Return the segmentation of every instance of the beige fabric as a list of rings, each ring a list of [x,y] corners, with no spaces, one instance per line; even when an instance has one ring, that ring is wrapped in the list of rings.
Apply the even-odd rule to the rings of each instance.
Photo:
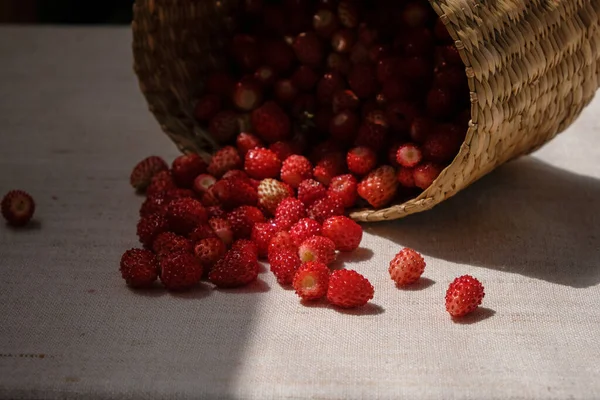
[[[37,223],[27,230],[16,232],[0,225],[0,398],[49,398],[190,398],[441,399],[600,398],[600,171],[599,100],[595,101],[571,128],[533,156],[509,164],[433,210],[398,221],[367,225],[362,249],[345,264],[367,275],[377,290],[371,305],[360,311],[343,313],[323,306],[301,307],[292,291],[282,289],[267,272],[249,290],[215,291],[207,285],[191,293],[175,295],[159,290],[138,293],[127,289],[118,275],[118,260],[125,249],[136,245],[135,226],[140,199],[133,194],[126,179],[134,162],[152,152],[170,158],[178,154],[147,111],[131,69],[130,33],[128,29],[2,28],[0,35],[0,192],[18,187],[30,191],[38,202]],[[444,310],[443,297],[448,283],[457,275],[471,273],[485,283],[486,295],[482,311],[460,323],[453,323]],[[421,285],[410,290],[397,290],[387,276],[387,263],[402,246],[409,245],[424,253],[428,266]]]

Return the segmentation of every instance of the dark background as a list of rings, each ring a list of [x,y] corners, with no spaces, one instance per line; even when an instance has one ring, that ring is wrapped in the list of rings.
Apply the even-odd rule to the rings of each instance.
[[[132,5],[134,0],[0,0],[0,23],[27,23],[50,24],[130,24],[132,16]]]

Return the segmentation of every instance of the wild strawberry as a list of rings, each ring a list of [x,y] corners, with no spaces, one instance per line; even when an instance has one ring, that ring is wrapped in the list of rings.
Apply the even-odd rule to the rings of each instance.
[[[230,224],[227,219],[219,218],[212,218],[209,220],[209,224],[216,236],[224,242],[227,247],[233,242],[234,235]]]
[[[377,90],[376,74],[373,68],[367,64],[358,64],[353,67],[348,76],[348,81],[351,88],[359,98],[366,98],[375,94]]]
[[[324,75],[319,81],[317,87],[317,102],[322,105],[326,105],[330,106],[333,99],[334,94],[339,91],[345,89],[345,80],[340,74],[335,72],[331,72]]]
[[[259,82],[263,87],[268,87],[273,85],[277,77],[276,71],[272,67],[267,65],[263,65],[256,70],[253,76],[255,80]]]
[[[428,188],[437,178],[441,172],[443,168],[437,164],[431,163],[424,163],[419,165],[413,169],[413,175],[414,181],[416,186],[424,190]]]
[[[296,56],[301,63],[310,66],[319,66],[324,56],[324,48],[320,38],[313,32],[304,32],[296,37],[293,44],[293,48]]]
[[[140,208],[139,212],[140,218],[155,213],[163,215],[166,214],[166,207],[172,199],[168,193],[170,191],[161,191],[163,192],[158,192],[146,197]]]
[[[269,146],[269,150],[275,153],[280,160],[284,160],[293,154],[295,150],[292,145],[290,141],[280,141],[273,143]]]
[[[364,147],[370,147],[377,151],[381,150],[385,144],[387,132],[387,128],[381,125],[377,125],[368,123],[364,123],[359,127],[354,144],[355,146]]]
[[[269,244],[268,251],[268,257],[270,258],[272,254],[274,254],[280,250],[284,249],[293,251],[297,255],[297,246],[294,242],[291,236],[288,232],[283,231],[279,231],[274,235]]]
[[[208,77],[206,83],[206,87],[208,92],[219,96],[223,98],[229,98],[233,90],[235,83],[234,79],[229,73],[225,72],[215,72]]]
[[[345,216],[333,216],[324,221],[322,228],[322,235],[332,240],[335,244],[336,251],[350,252],[357,249],[362,239],[363,231],[361,226],[351,219]]]
[[[137,163],[133,170],[130,177],[130,183],[133,188],[140,192],[143,192],[150,185],[152,177],[159,172],[168,170],[168,166],[162,158],[158,156],[150,156]]]
[[[257,39],[251,35],[243,34],[238,34],[233,37],[230,50],[233,58],[240,67],[247,71],[254,70],[260,65],[261,60],[261,56]]]
[[[27,192],[20,190],[11,190],[3,198],[1,204],[1,211],[3,216],[9,225],[16,227],[20,227],[26,225],[31,219],[35,211],[36,206],[34,200]]]
[[[327,56],[325,65],[327,70],[333,73],[337,73],[346,76],[349,72],[352,66],[350,59],[347,54],[343,54],[332,52]]]
[[[177,291],[187,290],[198,284],[202,278],[203,270],[202,266],[194,254],[185,252],[174,252],[166,255],[160,259],[160,279],[162,283],[168,290]]]
[[[420,148],[415,144],[407,143],[400,146],[397,151],[396,156],[396,160],[399,165],[405,167],[409,168],[413,167],[421,162],[422,158],[422,153]]]
[[[291,131],[291,124],[288,116],[274,101],[267,101],[260,107],[252,112],[251,118],[253,126],[257,135],[264,141],[271,143],[287,139],[290,135]]]
[[[202,195],[207,192],[209,188],[213,186],[217,182],[216,178],[211,175],[207,174],[199,174],[194,180],[192,187],[194,191],[200,195]]]
[[[394,77],[383,83],[383,87],[380,93],[381,97],[377,98],[382,108],[397,101],[404,101],[413,99],[415,96],[415,83],[401,77]]]
[[[312,179],[306,179],[299,184],[297,196],[299,200],[305,204],[305,206],[310,206],[316,201],[326,196],[327,194],[327,190],[325,186],[319,182]]]
[[[237,239],[244,238],[250,238],[254,224],[265,222],[265,218],[262,212],[258,208],[250,206],[242,206],[235,209],[228,214],[227,219],[235,236]]]
[[[314,178],[318,181],[324,185],[329,185],[332,179],[336,176],[343,174],[345,171],[345,155],[341,152],[334,152],[326,155],[317,163],[313,171]]]
[[[291,46],[282,40],[269,40],[263,43],[263,56],[266,64],[274,69],[278,73],[284,73],[290,70],[294,62],[294,52]]]
[[[388,57],[378,61],[377,66],[376,75],[379,82],[385,86],[386,82],[396,79],[399,73],[400,65],[400,57]]]
[[[283,163],[281,169],[281,180],[288,184],[293,188],[297,188],[303,180],[312,178],[312,165],[308,159],[299,155],[290,155]]]
[[[136,249],[129,249],[122,255],[120,263],[120,272],[127,285],[136,288],[151,286],[156,280],[158,275],[158,262],[154,254],[150,250]]]
[[[428,136],[423,143],[423,155],[427,160],[439,163],[445,163],[451,161],[457,154],[463,141],[464,137],[462,133],[462,129],[456,125],[444,124],[439,126],[437,130]]]
[[[218,260],[224,256],[227,251],[227,249],[225,245],[221,239],[214,237],[200,240],[194,247],[194,253],[202,265],[206,270],[210,270]]]
[[[173,180],[169,171],[164,170],[157,173],[153,176],[149,185],[146,190],[146,195],[150,196],[157,193],[166,191],[177,188]]]
[[[275,213],[275,221],[279,229],[287,230],[301,219],[306,217],[306,211],[305,207],[303,203],[297,199],[292,197],[287,198],[282,200],[278,206]]]
[[[341,200],[344,208],[349,208],[353,206],[357,198],[357,186],[358,184],[356,178],[351,174],[347,174],[343,175],[340,175],[333,178],[330,183],[328,190],[328,195],[337,195]]]
[[[258,254],[260,258],[266,258],[268,254],[268,247],[272,238],[279,231],[279,227],[275,223],[269,222],[263,222],[254,224],[251,234],[251,240],[257,245]]]
[[[292,197],[294,193],[292,188],[285,183],[269,178],[261,181],[258,188],[258,205],[272,215],[275,213],[277,207],[282,200],[288,197]]]
[[[357,42],[353,47],[350,54],[350,60],[354,65],[358,65],[368,63],[370,59],[370,52],[368,46],[361,42]]]
[[[359,196],[366,200],[372,207],[377,208],[385,206],[392,200],[395,195],[398,184],[394,168],[390,166],[385,165],[376,169],[370,173],[359,183],[357,191]]]
[[[342,198],[338,194],[334,193],[329,193],[327,196],[314,202],[308,209],[307,212],[308,216],[313,219],[322,224],[327,218],[338,215],[343,215],[344,211],[344,204]]]
[[[412,140],[417,143],[423,143],[426,139],[432,132],[434,130],[435,124],[430,120],[426,118],[418,117],[413,119],[409,132]]]
[[[411,28],[415,28],[425,26],[429,24],[432,18],[432,11],[428,5],[423,2],[417,1],[413,1],[405,6],[402,15],[402,19],[403,23],[407,26]]]
[[[198,242],[201,240],[209,238],[218,238],[215,232],[209,223],[203,223],[197,226],[188,236],[189,240],[194,243]],[[212,217],[209,219],[216,219],[222,217]],[[155,252],[157,252],[156,250],[155,248]]]
[[[258,260],[251,252],[246,250],[232,249],[225,254],[214,266],[209,274],[209,280],[218,287],[229,288],[244,286],[256,280],[258,275],[259,269]]]
[[[371,171],[375,167],[377,160],[377,156],[375,152],[369,147],[363,146],[359,146],[351,149],[348,153],[346,159],[348,170],[353,173],[360,176],[365,175]]]
[[[256,205],[258,201],[258,195],[256,190],[247,179],[239,178],[229,178],[220,180],[212,186],[211,191],[219,201],[221,205],[226,211],[244,205]]]
[[[371,62],[378,62],[381,60],[392,56],[392,50],[390,45],[384,44],[376,44],[369,48],[369,58]]]
[[[347,110],[350,111],[354,111],[358,109],[360,102],[357,96],[350,90],[342,90],[335,93],[333,97],[333,103],[332,105],[334,113],[338,114],[343,111]]]
[[[344,110],[335,115],[330,121],[329,132],[334,139],[343,142],[351,142],[354,140],[359,124],[359,118],[355,113],[349,110]]]
[[[337,10],[337,14],[340,21],[342,25],[348,28],[354,28],[358,26],[359,12],[354,2],[344,0],[339,3]]]
[[[342,29],[336,32],[335,32],[331,39],[331,45],[334,51],[338,53],[349,53],[352,49],[356,41],[356,35],[354,30],[348,29]]]
[[[170,230],[178,234],[186,235],[193,231],[197,226],[208,221],[208,215],[201,202],[191,198],[183,198],[173,200],[168,204],[166,216]]]
[[[298,249],[298,254],[302,262],[316,261],[324,264],[329,265],[336,259],[335,244],[331,239],[321,236],[314,236],[307,239],[301,243]]]
[[[209,188],[200,198],[201,203],[206,207],[216,206],[220,206],[221,205],[221,201],[216,197],[215,192],[215,188],[216,186],[219,181],[217,181],[217,183]]]
[[[292,283],[295,274],[301,264],[297,251],[290,249],[281,249],[269,254],[269,258],[270,270],[275,276],[278,282],[282,285],[288,285]]]
[[[405,286],[416,282],[420,277],[423,274],[426,264],[422,256],[414,250],[410,248],[404,248],[392,259],[389,265],[389,272],[392,280],[395,281],[398,286]]]
[[[317,262],[308,262],[301,265],[295,273],[292,283],[296,293],[302,300],[306,301],[317,300],[324,297],[327,293],[329,281],[329,269],[325,264]]]
[[[250,178],[246,172],[240,169],[234,169],[226,172],[222,177],[222,179],[238,179],[244,181],[248,183],[250,182]]]
[[[313,27],[316,32],[320,36],[324,38],[329,38],[337,29],[339,25],[339,21],[336,15],[330,10],[324,9],[320,9],[313,17]]]
[[[214,139],[220,143],[226,143],[236,136],[240,130],[238,115],[236,112],[229,110],[224,110],[219,112],[210,120],[209,131]]]
[[[410,168],[400,167],[397,171],[397,179],[400,184],[404,187],[408,188],[412,188],[415,187],[414,172],[414,168]]]
[[[236,84],[232,97],[233,104],[241,111],[250,111],[258,107],[262,103],[263,95],[262,85],[256,80],[252,78],[248,79],[244,79]]]
[[[193,247],[192,242],[188,239],[182,236],[177,235],[172,232],[163,232],[157,236],[152,245],[152,249],[159,258],[167,254],[174,252],[193,252]]]
[[[247,174],[251,177],[257,179],[273,178],[278,177],[281,167],[281,162],[275,153],[269,149],[257,148],[248,151],[246,155],[244,167]]]
[[[214,218],[226,218],[226,212],[219,206],[208,206],[210,207],[206,207],[209,219]]]
[[[322,231],[322,227],[318,222],[313,219],[308,218],[301,219],[289,229],[289,234],[293,242],[296,246],[300,246],[304,241],[314,236],[320,236]]]
[[[403,102],[396,102],[389,105],[386,109],[386,116],[389,122],[391,129],[395,132],[402,135],[408,133],[410,127],[413,121],[418,115],[419,111],[414,105]]]
[[[339,307],[346,308],[350,308],[359,307],[364,305],[373,298],[374,293],[374,289],[370,282],[365,277],[353,270],[336,270],[330,275],[327,293],[327,298],[330,303]]]
[[[428,93],[427,98],[427,111],[430,116],[440,119],[445,119],[453,115],[457,104],[457,99],[452,89],[444,87],[432,88]]]
[[[242,161],[238,152],[236,148],[232,146],[226,146],[215,152],[213,156],[207,169],[208,173],[218,178],[219,178],[228,171],[234,169],[239,169],[242,165]]]
[[[171,173],[173,180],[177,186],[184,188],[191,188],[196,177],[202,173],[206,172],[207,166],[206,162],[197,154],[186,154],[176,158],[173,162],[172,165]]]
[[[288,105],[294,102],[297,97],[299,92],[298,88],[294,85],[293,81],[289,79],[281,79],[276,82],[275,83],[273,91],[274,96],[280,104]]]
[[[137,225],[137,233],[139,240],[147,249],[151,249],[155,238],[160,234],[169,230],[169,225],[167,220],[164,215],[157,213],[145,216],[140,219]]]
[[[252,241],[248,239],[239,239],[234,242],[231,247],[231,250],[235,251],[248,252],[251,256],[253,258],[258,258],[258,249],[255,243]]]
[[[210,121],[221,109],[221,99],[218,95],[214,94],[207,94],[198,99],[194,107],[194,115],[197,120],[204,122]]]
[[[452,317],[461,317],[475,310],[481,303],[485,295],[484,288],[480,281],[469,275],[463,275],[463,276],[456,278],[448,287],[445,298],[446,302],[446,309]]]

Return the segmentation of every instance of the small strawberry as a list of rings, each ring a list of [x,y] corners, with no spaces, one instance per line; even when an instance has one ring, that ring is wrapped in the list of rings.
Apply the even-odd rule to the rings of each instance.
[[[207,174],[199,174],[194,180],[192,187],[195,192],[199,195],[202,195],[208,191],[216,182],[216,178],[211,175]]]
[[[194,248],[194,253],[205,270],[209,271],[216,264],[218,260],[224,256],[227,251],[226,245],[218,238],[214,237],[200,240]]]
[[[428,25],[432,22],[432,10],[429,5],[424,2],[418,1],[414,1],[407,4],[404,8],[402,15],[402,22],[408,27],[412,28],[416,28]]]
[[[317,99],[318,103],[322,105],[326,105],[330,107],[335,93],[341,90],[344,90],[346,86],[345,80],[340,73],[332,72],[324,75],[319,81],[317,87]]]
[[[310,66],[316,67],[320,65],[324,56],[324,46],[317,34],[313,32],[303,32],[296,37],[293,44],[293,48],[296,56],[301,63]]]
[[[359,41],[353,47],[350,53],[350,60],[354,65],[358,65],[368,63],[370,59],[370,52],[368,46],[363,43]]]
[[[432,163],[424,163],[419,165],[413,169],[413,175],[415,186],[416,186],[424,190],[428,188],[437,178],[443,169],[442,167],[436,164]]]
[[[369,147],[376,151],[382,150],[385,144],[386,140],[386,136],[388,131],[387,127],[382,126],[368,123],[364,123],[359,127],[354,144],[355,146],[364,147]]]
[[[158,276],[158,262],[154,254],[150,250],[136,249],[127,250],[122,256],[120,263],[120,272],[127,285],[136,288],[151,286],[156,280]]]
[[[336,258],[335,244],[331,239],[321,236],[314,236],[308,239],[307,239],[301,243],[298,250],[298,254],[302,262],[316,261],[328,265],[334,262]]]
[[[376,73],[373,67],[367,64],[355,64],[349,73],[348,80],[350,87],[359,98],[367,98],[377,93],[378,85],[376,78]]]
[[[342,204],[344,208],[348,208],[352,207],[355,203],[357,198],[357,188],[358,184],[356,178],[351,174],[346,174],[344,175],[339,175],[333,178],[330,183],[328,190],[328,194],[330,195],[334,194],[340,197]]]
[[[160,278],[162,283],[168,290],[177,291],[187,290],[198,284],[202,278],[203,270],[202,266],[194,254],[186,252],[174,252],[166,255],[160,259]]]
[[[292,142],[286,141],[280,141],[273,143],[269,146],[269,150],[273,151],[277,156],[280,160],[284,160],[291,156],[291,155],[296,154],[294,148],[291,143]]]
[[[265,222],[265,218],[261,210],[252,206],[242,206],[235,209],[228,214],[227,219],[236,239],[246,238],[250,238],[254,224]]]
[[[283,231],[278,231],[271,240],[269,244],[268,251],[268,257],[270,258],[272,254],[274,254],[278,251],[283,249],[292,250],[297,254],[297,246],[292,239],[291,235],[287,232]]]
[[[263,140],[269,143],[273,143],[278,141],[285,140],[291,135],[291,123],[286,113],[273,101],[267,101],[260,107],[252,112],[251,116],[252,124],[257,135]]]
[[[155,213],[166,214],[168,204],[173,200],[183,198],[193,198],[195,193],[190,190],[186,189],[172,189],[155,193],[147,197],[140,208],[140,216],[143,217]]]
[[[353,270],[336,270],[330,275],[329,284],[327,292],[327,298],[330,303],[336,306],[344,308],[353,308],[362,306],[372,299],[374,294],[374,289],[370,282],[365,277]]]
[[[258,195],[257,191],[247,179],[241,178],[230,178],[222,179],[213,185],[210,191],[218,200],[220,204],[226,211],[244,205],[256,205],[258,201]]]
[[[360,105],[360,101],[353,91],[349,90],[340,90],[334,94],[332,103],[333,111],[337,114],[345,110],[356,111]]]
[[[16,227],[20,227],[26,225],[31,220],[36,208],[34,200],[27,192],[20,190],[11,190],[3,198],[1,204],[1,211],[3,216],[9,225]]]
[[[158,213],[145,216],[140,219],[137,225],[137,234],[140,241],[146,249],[151,249],[154,241],[158,235],[169,230],[169,224],[165,216]]]
[[[281,175],[281,180],[288,184],[293,188],[297,188],[303,180],[312,178],[312,165],[306,157],[298,155],[291,155],[283,162],[280,173]]]
[[[331,39],[331,45],[334,51],[338,53],[349,53],[352,49],[357,39],[355,31],[351,29],[341,29],[334,33]]]
[[[269,178],[261,181],[258,188],[258,205],[272,215],[274,215],[277,207],[282,200],[288,197],[292,197],[294,194],[293,189],[285,183]]]
[[[281,79],[276,82],[275,83],[273,91],[274,97],[278,100],[279,104],[289,105],[293,103],[297,97],[299,93],[299,89],[295,85],[291,79]]]
[[[306,209],[303,203],[297,199],[292,197],[289,197],[282,200],[278,206],[275,213],[275,221],[280,230],[287,230],[301,219],[306,217]]]
[[[218,287],[225,288],[230,288],[244,286],[256,280],[258,275],[259,269],[258,261],[254,254],[243,247],[242,249],[233,249],[227,252],[213,267],[209,274],[209,280]]]
[[[438,163],[446,163],[452,161],[457,154],[464,139],[463,129],[456,125],[448,124],[442,124],[432,133],[426,138],[422,146],[424,159],[425,158],[430,161]]]
[[[394,168],[390,166],[384,165],[376,169],[370,173],[359,183],[357,192],[359,196],[366,200],[372,207],[379,208],[388,204],[393,198],[395,196],[398,185],[396,174]]]
[[[234,169],[238,169],[242,167],[242,161],[238,152],[236,148],[232,146],[225,146],[216,152],[213,156],[207,169],[208,173],[218,178],[219,178],[228,171]]]
[[[296,293],[302,300],[306,301],[317,300],[324,297],[327,293],[329,282],[329,268],[324,264],[317,262],[308,262],[301,265],[295,273],[292,283]]]
[[[415,187],[414,172],[414,168],[410,168],[400,167],[397,172],[397,179],[400,184],[404,187],[408,188],[412,188]]]
[[[275,275],[278,282],[282,285],[288,285],[292,284],[296,271],[300,268],[301,264],[297,251],[290,249],[281,249],[269,254],[270,271]]]
[[[235,111],[230,110],[219,111],[210,121],[209,128],[211,135],[217,142],[222,143],[228,142],[238,134],[240,130],[239,120],[239,116]]]
[[[469,275],[463,275],[463,276],[456,278],[449,286],[446,293],[446,309],[452,317],[461,317],[475,310],[481,303],[485,295],[483,286],[479,280]]]
[[[395,281],[398,286],[405,286],[416,282],[420,277],[423,274],[426,264],[422,256],[414,250],[410,248],[404,248],[392,259],[389,265],[389,272],[392,280]]]
[[[267,65],[263,65],[257,69],[253,76],[255,80],[259,82],[263,87],[268,87],[273,85],[277,77],[277,73],[276,73],[275,69]]]
[[[263,91],[261,83],[252,78],[244,79],[236,84],[232,97],[233,104],[241,111],[250,111],[260,106],[263,100]]]
[[[313,219],[322,224],[326,219],[330,217],[344,214],[344,206],[343,201],[341,197],[335,193],[329,193],[327,196],[314,202],[308,209],[307,212],[308,216]]]
[[[417,143],[421,143],[425,142],[427,137],[433,132],[435,126],[434,122],[429,119],[421,117],[418,117],[413,119],[409,132],[412,140]]]
[[[232,38],[230,52],[237,65],[246,71],[255,70],[260,65],[261,59],[261,53],[260,55],[258,40],[253,36],[246,34],[237,34]]]
[[[344,173],[346,165],[345,158],[346,160],[345,154],[340,151],[327,154],[318,162],[313,170],[313,174],[315,179],[324,185],[328,186],[333,178]]]
[[[413,121],[419,115],[419,111],[413,104],[402,102],[395,102],[386,107],[386,116],[390,126],[391,130],[399,134],[405,135],[409,130]]]
[[[188,235],[188,239],[192,242],[195,243],[207,238],[216,238],[218,237],[208,221],[207,223],[203,223],[198,226]],[[211,219],[216,218],[221,218],[219,217],[211,217]],[[156,253],[156,248],[155,251]]]
[[[279,230],[279,227],[275,223],[269,222],[265,222],[261,223],[257,223],[253,226],[250,238],[256,244],[258,252],[258,256],[261,258],[266,258],[268,254],[268,247],[271,240]]]
[[[388,57],[382,59],[378,61],[377,66],[376,75],[379,82],[384,85],[384,89],[387,83],[396,79],[399,73],[400,65],[400,57]]]
[[[406,143],[399,146],[396,155],[396,160],[399,165],[404,167],[411,168],[415,166],[420,163],[423,157],[420,147],[418,145],[411,143]]]
[[[375,152],[369,147],[363,146],[359,146],[351,149],[348,153],[346,157],[347,166],[349,171],[355,174],[360,176],[365,175],[371,171],[375,167],[377,160],[377,156]]]
[[[186,235],[193,231],[199,225],[208,221],[208,215],[205,208],[200,201],[190,198],[182,198],[173,200],[168,204],[166,216],[170,230],[178,234]]]
[[[150,156],[137,163],[133,170],[130,177],[130,185],[139,192],[143,192],[150,184],[153,176],[159,172],[168,170],[168,166],[162,158],[158,156]]]
[[[176,158],[173,162],[172,165],[171,173],[173,180],[177,186],[184,188],[191,188],[193,184],[194,180],[197,176],[206,172],[207,166],[206,162],[197,154],[186,154]]]
[[[351,252],[358,248],[363,236],[363,230],[361,226],[351,219],[345,216],[334,216],[329,218],[323,223],[322,230],[323,236],[332,240],[335,244],[337,250],[345,252]]]
[[[290,70],[294,63],[294,52],[291,46],[284,41],[279,39],[269,40],[263,42],[263,56],[266,64],[274,69],[277,73],[284,73]]]
[[[256,148],[248,151],[245,157],[245,161],[244,168],[247,174],[251,177],[257,179],[275,178],[278,177],[281,167],[281,162],[275,153],[269,149],[261,148]]]
[[[157,173],[153,176],[149,185],[146,189],[146,195],[150,196],[157,193],[178,188],[175,184],[169,171],[164,170]]]
[[[336,15],[330,10],[324,9],[320,9],[313,17],[313,27],[316,32],[320,36],[324,38],[330,38],[337,29],[339,25],[339,21]]]
[[[333,117],[330,122],[329,131],[331,137],[340,142],[351,143],[356,136],[360,122],[358,116],[353,112],[347,109],[340,112]]]
[[[209,224],[215,234],[219,238],[224,242],[227,247],[233,242],[234,235],[230,224],[227,219],[219,218],[213,218],[209,220]]]
[[[311,91],[314,87],[319,79],[319,77],[313,68],[305,65],[300,65],[292,75],[291,79],[295,87],[304,92]]]
[[[348,28],[354,28],[358,26],[359,16],[359,11],[355,3],[351,1],[346,1],[344,0],[339,3],[337,10],[337,14],[340,21],[342,25]]]
[[[252,258],[258,258],[258,249],[255,243],[252,241],[248,239],[239,239],[234,242],[231,247],[231,251],[232,250],[236,251],[249,252]]]
[[[438,119],[446,119],[454,114],[458,101],[452,89],[444,87],[434,87],[427,93],[427,109],[428,115]]]
[[[289,231],[289,234],[293,242],[296,246],[300,246],[304,241],[314,236],[320,236],[322,231],[322,226],[318,222],[313,219],[307,218],[303,218],[291,227]]]
[[[306,206],[310,206],[316,201],[326,196],[327,194],[327,190],[325,186],[319,182],[312,179],[308,179],[301,182],[298,188],[298,199],[303,202]]]
[[[192,242],[188,239],[182,236],[177,235],[172,232],[163,232],[157,236],[152,245],[152,249],[156,255],[160,258],[170,253],[177,252],[193,252],[193,247]]]
[[[208,206],[210,207],[206,207],[209,219],[214,218],[226,218],[226,212],[219,206]]]
[[[198,99],[194,107],[194,117],[198,120],[204,122],[210,121],[221,109],[221,99],[218,95],[212,94],[208,94]]]
[[[326,59],[326,69],[331,72],[338,73],[344,76],[348,75],[349,71],[351,70],[352,66],[350,59],[347,54],[342,54],[333,52],[328,55]]]

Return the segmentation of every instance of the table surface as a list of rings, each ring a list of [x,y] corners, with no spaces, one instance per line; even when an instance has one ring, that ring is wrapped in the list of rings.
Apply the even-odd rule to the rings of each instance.
[[[433,210],[397,221],[366,225],[362,249],[341,261],[369,278],[377,290],[371,304],[357,311],[342,312],[324,305],[301,307],[294,293],[279,286],[269,272],[261,274],[258,283],[242,290],[216,290],[206,284],[187,294],[171,294],[162,290],[134,291],[127,288],[117,272],[122,251],[138,245],[135,230],[141,198],[130,189],[127,178],[135,161],[154,153],[172,160],[178,153],[148,111],[132,70],[131,34],[128,28],[3,27],[0,35],[0,192],[19,187],[32,193],[38,203],[35,221],[28,229],[16,231],[0,224],[0,397],[21,398],[109,397],[126,398],[313,398],[317,399],[478,398],[600,398],[600,119],[600,99],[592,103],[569,129],[536,153],[502,167]],[[478,277],[487,289],[482,309],[459,324],[452,322],[444,308],[444,293],[451,279],[465,273]],[[403,245],[413,247],[425,255],[428,267],[419,285],[406,291],[395,288],[387,273],[387,263]]]

